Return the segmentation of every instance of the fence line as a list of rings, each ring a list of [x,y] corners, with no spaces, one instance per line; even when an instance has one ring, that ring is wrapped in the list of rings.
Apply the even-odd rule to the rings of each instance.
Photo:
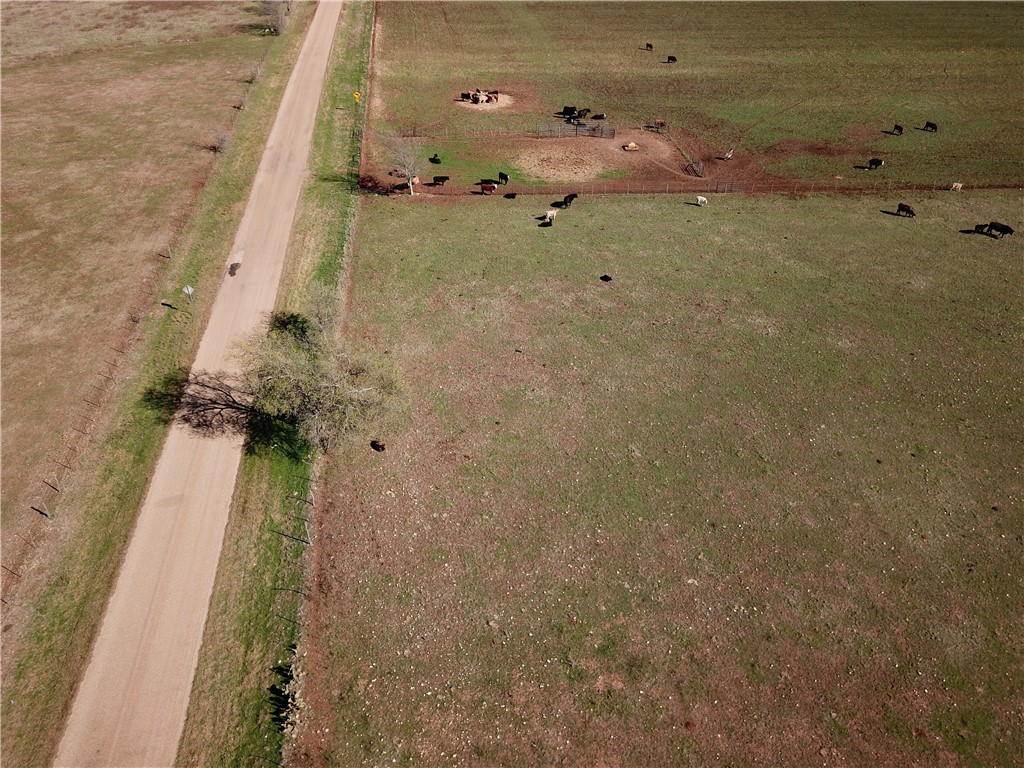
[[[619,180],[556,183],[543,185],[524,185],[512,183],[498,187],[492,196],[499,197],[504,194],[554,196],[562,196],[569,193],[604,194],[754,194],[764,195],[847,194],[870,195],[950,191],[949,185],[936,185],[881,183],[866,185],[844,185],[839,181],[755,180],[709,180],[694,177],[686,180],[641,181]],[[442,187],[432,187],[428,184],[420,193],[450,196],[482,194],[479,185],[456,185],[450,182]]]

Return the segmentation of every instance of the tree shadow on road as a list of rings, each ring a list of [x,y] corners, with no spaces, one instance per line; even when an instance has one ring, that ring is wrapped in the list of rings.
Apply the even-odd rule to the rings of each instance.
[[[142,397],[143,406],[154,413],[161,423],[168,424],[175,422],[185,425],[197,434],[208,437],[229,434],[239,434],[245,436],[245,452],[250,455],[262,454],[272,450],[280,451],[293,460],[302,461],[308,455],[309,446],[302,437],[297,425],[284,418],[267,414],[252,406],[250,393],[225,373],[201,371],[195,373],[179,368],[163,377],[158,383],[146,389]]]

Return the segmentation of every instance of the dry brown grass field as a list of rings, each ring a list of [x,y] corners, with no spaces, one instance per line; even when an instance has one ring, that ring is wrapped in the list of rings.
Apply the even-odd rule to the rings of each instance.
[[[145,285],[161,268],[216,157],[202,146],[230,133],[250,85],[244,81],[265,54],[269,39],[252,32],[259,19],[254,6],[232,3],[23,3],[3,5],[3,234],[3,527],[29,536],[24,527],[40,516],[31,509],[54,479],[67,471],[58,462],[75,465],[62,443],[94,429],[92,421],[101,415],[91,403],[103,404],[103,390],[111,386],[109,362],[118,364],[134,329],[133,310],[157,304]],[[22,538],[8,537],[4,563],[11,566]]]

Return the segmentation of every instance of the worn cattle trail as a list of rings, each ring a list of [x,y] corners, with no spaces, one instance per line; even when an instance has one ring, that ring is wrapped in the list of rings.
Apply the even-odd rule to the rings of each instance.
[[[172,427],[152,479],[87,668],[76,695],[55,760],[56,766],[172,766],[185,718],[242,448],[241,436],[201,437],[178,423]],[[320,1],[289,81],[259,167],[229,261],[243,263],[223,279],[192,370],[233,371],[232,350],[273,308],[300,191],[304,180],[313,127],[342,3]]]

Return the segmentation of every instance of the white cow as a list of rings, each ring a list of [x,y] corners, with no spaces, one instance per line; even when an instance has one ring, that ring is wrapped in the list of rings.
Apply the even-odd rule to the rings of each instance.
[[[553,223],[553,221],[558,213],[558,209],[551,209],[546,211],[545,216],[545,222],[549,223]]]
[[[952,186],[950,191],[958,191],[958,192],[962,190],[962,183],[958,182],[955,182]]]
[[[697,206],[704,206],[708,204],[708,199],[703,196],[697,196],[696,200]]]

